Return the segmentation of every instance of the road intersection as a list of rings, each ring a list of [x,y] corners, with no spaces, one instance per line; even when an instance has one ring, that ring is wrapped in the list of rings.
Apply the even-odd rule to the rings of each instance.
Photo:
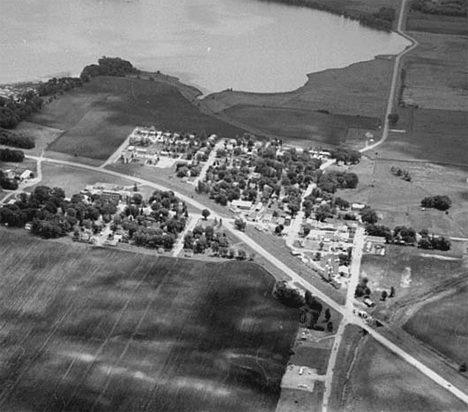
[[[348,299],[345,306],[341,305],[335,301],[326,294],[304,279],[298,274],[258,244],[243,232],[237,230],[231,222],[228,222],[224,227],[231,232],[259,255],[263,257],[289,277],[291,282],[301,287],[311,291],[314,295],[343,316],[343,322],[356,325],[367,331],[370,335],[384,346],[396,354],[415,367],[425,375],[450,392],[455,396],[468,405],[468,392],[456,387],[450,382],[406,352],[372,327],[368,325],[365,321],[352,312],[352,299]],[[73,162],[42,157],[40,161],[64,165],[106,174],[125,179],[159,190],[172,190],[169,188],[144,179],[102,168]],[[173,190],[176,195],[183,201],[200,210],[200,211],[208,207],[188,196]],[[362,251],[360,236],[355,241],[355,249],[353,252],[357,262]],[[359,265],[355,263],[355,268],[351,270],[353,283],[357,282]],[[220,219],[223,218],[213,211],[211,217]],[[31,156],[26,157],[31,159],[39,160],[39,157]],[[351,286],[347,294],[354,293]]]

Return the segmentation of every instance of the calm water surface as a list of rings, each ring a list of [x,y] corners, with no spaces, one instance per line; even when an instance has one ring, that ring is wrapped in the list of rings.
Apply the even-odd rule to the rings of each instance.
[[[182,81],[194,84],[206,92],[218,91],[228,88],[248,91],[267,92],[292,90],[304,84],[307,73],[346,66],[355,62],[369,60],[379,54],[394,54],[402,50],[409,43],[399,35],[379,32],[361,27],[355,22],[319,11],[258,2],[254,0],[0,0],[0,83],[47,78],[52,76],[69,74],[78,75],[84,65],[95,62],[101,56],[119,56],[127,59],[140,68],[177,75]]]

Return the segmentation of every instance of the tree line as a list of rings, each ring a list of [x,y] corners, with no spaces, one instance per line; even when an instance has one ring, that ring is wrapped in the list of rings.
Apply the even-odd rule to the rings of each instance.
[[[320,1],[308,0],[260,0],[266,2],[273,2],[315,9],[335,14],[358,21],[361,25],[385,31],[391,31],[395,17],[395,10],[392,8],[384,7],[380,8],[378,12],[374,13],[363,13],[355,11],[348,11],[340,8]]]
[[[0,97],[0,127],[7,129],[14,129],[20,122],[29,118],[29,116],[38,111],[42,108],[44,101],[41,97],[50,96],[64,93],[74,88],[81,86],[95,76],[117,76],[122,77],[128,74],[138,74],[140,71],[134,67],[130,62],[117,57],[113,58],[105,56],[98,60],[98,64],[92,64],[87,66],[83,69],[79,78],[69,77],[57,78],[53,78],[36,86],[35,90],[28,90],[12,97]]]
[[[32,137],[20,134],[16,134],[11,132],[7,130],[0,130],[0,144],[13,147],[25,149],[31,149],[35,147],[35,142]]]
[[[15,163],[21,162],[24,160],[25,156],[24,157],[24,152],[20,150],[12,149],[4,148],[6,149],[0,149],[0,161],[7,162],[17,162]]]

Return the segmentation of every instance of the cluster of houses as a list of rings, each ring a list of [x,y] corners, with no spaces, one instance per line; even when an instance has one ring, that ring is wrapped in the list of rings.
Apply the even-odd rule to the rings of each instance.
[[[201,138],[193,134],[183,134],[158,130],[153,127],[136,127],[128,137],[128,145],[122,152],[120,156],[121,162],[125,164],[132,163],[143,163],[144,165],[164,168],[173,166],[176,161],[191,161],[192,159],[205,160],[208,156],[217,139],[217,135],[212,135],[206,138]]]
[[[35,173],[28,169],[22,170],[24,169],[7,169],[9,170],[4,170],[3,173],[4,177],[11,180],[15,180],[21,182],[31,179],[35,177]]]

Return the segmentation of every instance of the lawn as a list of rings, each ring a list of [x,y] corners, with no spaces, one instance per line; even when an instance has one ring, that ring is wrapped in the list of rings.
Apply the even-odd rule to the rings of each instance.
[[[396,309],[408,310],[408,315],[400,312],[395,317],[398,323],[404,322],[405,316],[411,315],[413,306],[423,303],[433,295],[438,293],[450,291],[451,288],[456,288],[459,281],[465,277],[468,269],[467,264],[461,257],[461,253],[448,253],[433,251],[427,251],[411,247],[387,245],[385,256],[363,254],[361,266],[361,276],[369,277],[369,286],[373,293],[373,300],[377,302],[376,314],[380,319],[388,320],[392,318]],[[382,289],[389,291],[393,285],[396,292],[395,297],[384,302],[379,301]]]
[[[360,164],[349,169],[359,175],[359,183],[356,189],[338,190],[337,195],[351,202],[358,202],[366,204],[376,210],[380,218],[380,223],[393,228],[398,225],[410,226],[417,230],[427,229],[433,233],[448,236],[464,237],[468,236],[468,221],[465,217],[467,208],[468,193],[466,179],[468,168],[435,164],[412,160],[402,161],[396,152],[384,151],[379,148],[379,158],[373,159],[363,158]],[[452,201],[452,206],[448,214],[434,209],[421,210],[420,203],[423,198],[434,194],[448,195]],[[409,171],[412,181],[408,182],[390,173],[393,166]],[[396,160],[382,158],[387,156]]]
[[[370,412],[378,411],[393,412],[435,412],[443,411],[460,412],[466,410],[466,405],[400,358],[369,337],[368,340],[359,351],[346,386],[345,397],[343,410]]]
[[[136,126],[153,125],[159,129],[185,132],[214,133],[229,137],[242,134],[242,130],[202,113],[194,105],[184,98],[177,88],[162,82],[131,78],[109,77],[94,78],[81,88],[75,89],[44,107],[40,113],[32,117],[31,122],[44,126],[65,131],[49,146],[50,150],[101,160],[107,159],[119,146]]]
[[[88,185],[93,185],[99,182],[119,185],[129,187],[131,191],[134,185],[132,181],[122,178],[118,178],[114,176],[89,170],[73,167],[45,162],[42,162],[41,166],[43,177],[41,181],[37,186],[61,187],[65,190],[67,197],[71,197],[73,194],[77,194]],[[31,191],[35,188],[33,187],[27,189],[27,191]]]
[[[279,304],[269,295],[275,279],[256,265],[245,263],[209,263],[144,255],[76,244],[72,246],[53,241],[42,241],[25,233],[1,229],[0,290],[1,347],[0,352],[0,409],[7,411],[161,411],[274,411],[279,395],[279,385],[297,329],[297,313]]]
[[[404,325],[404,329],[411,334],[434,348],[457,363],[468,362],[468,358],[466,350],[468,347],[468,308],[467,304],[468,300],[468,286],[461,287],[453,294],[448,296],[444,296],[437,300],[429,302],[420,308],[408,322]]]
[[[261,107],[250,105],[236,105],[223,112],[224,115],[241,123],[259,129],[263,132],[283,138],[287,141],[290,139],[302,139],[308,142],[324,145],[339,145],[345,143],[349,128],[356,128],[376,130],[380,123],[379,119],[367,117],[344,115],[325,114],[310,110],[296,108],[266,107]]]
[[[312,111],[327,110],[331,113],[354,116],[358,115],[372,118],[381,119],[385,112],[389,86],[393,65],[393,58],[382,57],[366,62],[357,63],[341,69],[331,69],[316,73],[309,74],[305,85],[294,91],[283,93],[275,93],[267,94],[225,91],[207,96],[203,101],[212,111],[220,112],[238,104],[296,109]]]

